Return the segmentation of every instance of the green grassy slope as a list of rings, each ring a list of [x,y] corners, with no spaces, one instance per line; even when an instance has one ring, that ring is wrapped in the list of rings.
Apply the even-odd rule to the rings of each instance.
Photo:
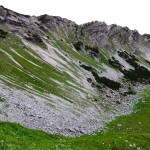
[[[0,149],[3,150],[133,150],[149,150],[150,148],[149,144],[150,142],[150,87],[149,89],[144,90],[139,99],[139,103],[134,107],[134,112],[130,115],[119,117],[115,120],[108,124],[107,129],[106,127],[106,132],[102,133],[96,133],[92,135],[87,135],[79,137],[74,138],[70,138],[54,135],[47,134],[43,132],[29,129],[23,127],[17,124],[11,123],[0,123]]]
[[[80,84],[76,82],[74,78],[64,71],[61,71],[56,68],[49,63],[42,59],[38,54],[28,47],[25,46],[19,37],[13,33],[8,35],[10,36],[4,39],[1,39],[0,44],[0,75],[4,76],[20,87],[29,88],[25,85],[29,84],[30,85],[36,90],[41,92],[52,93],[61,97],[64,92],[54,80],[55,80],[69,87],[69,86],[74,87],[73,85],[69,84],[68,84],[67,80],[68,81],[82,88],[83,88]],[[79,53],[73,49],[70,45],[68,45],[64,42],[62,42],[53,37],[53,42],[46,41],[51,45],[52,45],[57,48],[58,48],[58,50],[67,55],[71,57],[73,60],[82,62],[88,65],[91,65],[96,68],[102,70],[104,70],[97,61],[94,60],[89,56],[82,53]],[[78,69],[80,69],[81,68],[70,61],[68,61],[64,58],[62,58],[65,62],[69,63],[67,64],[72,67],[72,70],[69,70],[70,68],[61,64],[64,68],[65,67],[71,72],[78,78],[79,78]],[[60,58],[63,57],[58,54],[57,54]],[[47,49],[43,49],[43,51],[47,51]],[[79,87],[78,90],[82,90]]]

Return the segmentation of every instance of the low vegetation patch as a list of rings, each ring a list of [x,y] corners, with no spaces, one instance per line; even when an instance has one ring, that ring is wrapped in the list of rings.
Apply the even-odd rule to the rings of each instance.
[[[121,86],[121,84],[120,83],[109,79],[105,77],[100,77],[96,72],[91,66],[86,66],[88,65],[81,64],[80,66],[86,70],[91,72],[98,84],[102,84],[114,90],[118,90]]]
[[[6,32],[2,29],[0,29],[0,38],[6,38],[6,37],[8,33]]]
[[[2,98],[0,98],[0,103],[6,101]]]

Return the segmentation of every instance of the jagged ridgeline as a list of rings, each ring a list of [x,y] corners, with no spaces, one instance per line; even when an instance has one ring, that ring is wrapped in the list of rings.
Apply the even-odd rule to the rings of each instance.
[[[74,22],[60,17],[46,15],[38,16],[30,16],[17,13],[0,6],[0,100],[0,106],[1,110],[0,115],[0,120],[3,121],[17,122],[27,127],[43,130],[47,132],[52,133],[73,136],[89,133],[102,128],[111,120],[117,116],[126,114],[131,112],[133,106],[136,102],[136,93],[144,86],[150,84],[150,34],[139,35],[138,31],[116,25],[108,25],[103,22],[94,22],[78,25]]]

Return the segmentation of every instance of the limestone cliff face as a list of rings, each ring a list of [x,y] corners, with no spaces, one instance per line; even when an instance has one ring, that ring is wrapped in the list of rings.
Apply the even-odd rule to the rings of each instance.
[[[140,91],[143,87],[149,85],[150,81],[150,35],[147,34],[141,35],[136,30],[132,31],[127,27],[123,27],[116,25],[107,25],[106,23],[97,21],[81,25],[77,25],[75,22],[56,16],[43,15],[38,17],[20,14],[0,6],[0,99],[4,99],[0,105],[0,120],[5,121],[17,122],[25,126],[42,130],[52,133],[73,136],[92,132],[105,127],[105,124],[117,116],[130,113],[134,104],[136,103],[136,93]]]

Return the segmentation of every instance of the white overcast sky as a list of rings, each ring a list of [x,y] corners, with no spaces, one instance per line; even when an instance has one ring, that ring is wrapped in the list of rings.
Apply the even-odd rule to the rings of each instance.
[[[100,21],[104,21],[108,24],[116,24],[124,26],[128,26],[131,29],[137,29],[141,34],[148,33],[150,34],[150,0],[0,0],[0,5],[2,5],[7,8],[11,9],[20,13],[31,15],[36,15],[36,16],[44,14],[54,15],[69,19],[76,22],[76,23],[80,24],[96,20]]]

